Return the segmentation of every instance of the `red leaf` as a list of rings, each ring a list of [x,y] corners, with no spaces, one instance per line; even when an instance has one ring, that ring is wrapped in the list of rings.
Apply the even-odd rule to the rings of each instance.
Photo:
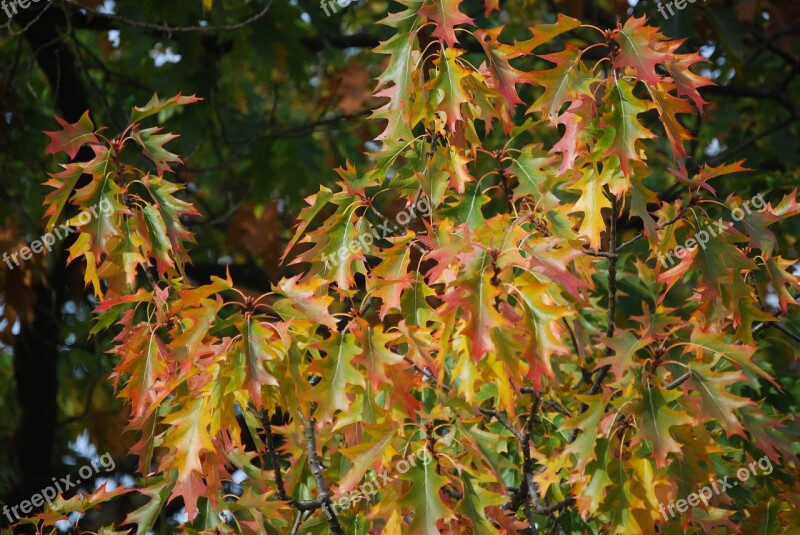
[[[674,55],[665,65],[672,77],[677,87],[677,92],[679,96],[684,96],[690,98],[695,104],[702,115],[704,106],[707,102],[702,98],[698,91],[700,87],[715,85],[711,80],[703,76],[697,75],[690,71],[690,67],[696,63],[707,62],[699,53],[694,54]]]
[[[481,44],[488,58],[489,69],[496,81],[497,89],[506,100],[511,108],[523,103],[516,91],[515,84],[520,83],[532,83],[530,79],[522,72],[509,65],[509,60],[520,57],[523,53],[516,47],[499,42],[498,38],[505,26],[501,26],[489,30],[476,30],[475,35]]]
[[[94,143],[99,142],[94,133],[94,126],[89,116],[88,109],[81,117],[77,123],[71,124],[58,117],[54,117],[63,128],[61,132],[55,131],[45,131],[44,133],[52,139],[46,151],[50,154],[55,154],[62,151],[66,153],[71,159],[74,159],[81,147],[89,143]]]
[[[463,0],[432,0],[431,4],[425,6],[419,10],[419,14],[424,16],[432,20],[436,23],[436,28],[433,32],[433,36],[445,41],[450,48],[458,42],[455,32],[455,26],[459,24],[474,23],[473,19],[459,11],[458,8]]]
[[[659,76],[655,71],[656,64],[665,64],[672,58],[671,54],[662,52],[660,44],[666,39],[655,27],[645,26],[646,17],[628,19],[623,27],[612,32],[612,37],[619,45],[620,49],[614,60],[613,68],[618,69],[630,66],[636,70],[638,79],[654,85],[661,81]]]

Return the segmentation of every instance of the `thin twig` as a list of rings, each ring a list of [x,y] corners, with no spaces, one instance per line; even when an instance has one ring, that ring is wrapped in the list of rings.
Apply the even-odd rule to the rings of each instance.
[[[451,388],[447,385],[439,383],[435,375],[426,367],[424,368],[420,366],[407,356],[404,356],[404,360],[412,366],[413,366],[416,371],[421,374],[429,380],[433,385],[435,387],[441,388],[445,393],[449,393]]]
[[[661,230],[673,224],[683,217],[685,213],[694,203],[694,198],[693,196],[685,206],[683,206],[677,215],[664,223],[655,227],[656,230]],[[624,242],[614,249],[614,254],[619,254],[622,250],[644,237],[644,233],[640,233],[635,237],[625,242]],[[616,256],[609,255],[609,253],[605,253],[606,257],[611,258],[616,258]],[[598,256],[602,256],[598,252]]]
[[[535,471],[533,469],[533,460],[530,455],[530,450],[535,420],[542,403],[541,397],[535,395],[530,412],[525,423],[523,433],[514,427],[503,413],[493,409],[479,408],[480,413],[494,418],[517,438],[523,458],[522,472],[523,478],[520,488],[507,487],[509,493],[513,495],[512,501],[501,508],[508,510],[517,510],[521,505],[529,523],[532,533],[539,533],[532,512],[549,517],[553,523],[554,530],[558,523],[554,513],[562,511],[576,500],[573,496],[555,504],[540,503],[538,493],[538,486],[533,479],[547,468],[543,466]]]
[[[160,24],[156,24],[129,19],[120,15],[105,13],[84,5],[79,4],[72,0],[61,0],[62,3],[73,8],[86,11],[99,18],[107,19],[120,22],[127,25],[142,28],[164,32],[168,34],[193,32],[206,33],[224,31],[232,31],[240,29],[253,23],[266,16],[272,5],[275,0],[269,0],[266,6],[261,11],[250,17],[240,22],[228,25],[212,26],[176,26],[165,23]]]
[[[286,492],[281,470],[280,461],[274,443],[274,436],[272,431],[269,412],[267,410],[263,418],[263,423],[266,435],[265,445],[274,469],[276,484],[278,488],[278,495],[280,500],[285,501],[289,499]]]
[[[515,436],[520,443],[524,442],[524,437],[522,433],[512,425],[505,415],[501,412],[493,409],[479,408],[478,410],[483,414],[490,417],[494,417],[495,419]]]
[[[613,256],[608,259],[608,298],[607,321],[606,338],[611,340],[615,331],[615,320],[617,300],[617,268],[618,256]],[[617,198],[612,195],[612,211],[610,223],[610,232],[608,248],[609,253],[617,252],[617,220],[619,216],[619,207]],[[603,381],[608,373],[610,366],[607,365],[600,368],[589,391],[589,395],[595,395],[601,390]],[[572,443],[577,437],[579,429],[575,428],[570,435],[568,443]],[[606,345],[605,352],[606,357],[613,356],[613,349],[608,345]],[[581,403],[580,414],[585,412],[588,408],[587,403]]]
[[[800,336],[796,335],[788,330],[779,323],[773,323],[768,325],[778,330],[794,340],[800,344]]]
[[[782,130],[790,125],[794,122],[800,120],[800,117],[792,116],[768,128],[763,131],[753,135],[735,147],[729,150],[724,153],[720,154],[708,161],[708,165],[715,165],[719,163],[733,158],[733,156],[763,138],[774,134]]]
[[[665,385],[665,390],[671,390],[676,388],[681,385],[688,380],[691,376],[691,372],[689,371]]]
[[[317,489],[318,499],[327,517],[328,523],[332,533],[336,535],[344,535],[344,533],[332,504],[327,486],[324,479],[323,471],[323,467],[318,457],[317,450],[315,430],[316,420],[313,418],[306,420],[302,413],[298,413],[303,424],[305,430],[308,464],[314,478]]]
[[[290,533],[290,535],[298,535],[298,531],[302,521],[303,516],[305,513],[301,511],[299,511],[298,510],[296,519],[292,529]]]
[[[754,335],[763,330],[769,327],[774,325],[774,323],[769,321],[763,321],[758,323],[754,326],[752,330],[752,334]],[[780,308],[776,307],[771,312],[772,315],[776,317],[776,318],[780,316],[782,312]],[[792,297],[795,301],[799,296],[800,298],[800,293]]]

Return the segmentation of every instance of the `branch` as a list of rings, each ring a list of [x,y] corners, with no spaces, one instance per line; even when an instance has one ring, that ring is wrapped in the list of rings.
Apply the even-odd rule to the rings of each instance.
[[[797,108],[789,98],[784,94],[776,90],[771,90],[760,87],[752,87],[732,85],[722,86],[718,85],[701,87],[701,92],[704,93],[732,97],[747,97],[766,100],[773,100],[777,102],[794,116],[798,114]]]
[[[749,146],[753,144],[762,138],[772,135],[784,129],[794,122],[800,120],[800,117],[796,116],[792,116],[776,124],[757,134],[755,134],[732,149],[718,155],[707,162],[708,165],[716,165],[721,162],[731,159],[735,155]]]
[[[609,339],[613,337],[615,330],[615,319],[617,300],[617,268],[618,256],[615,255],[608,258],[609,265],[608,274],[608,298],[607,321],[606,337]],[[611,198],[612,204],[612,212],[610,220],[610,234],[608,248],[608,254],[617,253],[617,220],[619,216],[619,207],[617,198],[612,194]],[[603,381],[608,373],[610,366],[607,365],[600,368],[589,391],[589,395],[595,395],[601,390]],[[577,437],[579,431],[576,427],[572,432],[568,442],[572,443]],[[613,350],[606,344],[605,352],[605,356],[609,357],[613,355]],[[582,403],[580,410],[581,415],[588,409],[588,404]]]
[[[671,390],[676,388],[681,385],[688,380],[691,376],[691,372],[689,371],[665,385],[665,390]]]
[[[514,435],[518,439],[523,456],[523,481],[521,487],[514,493],[511,487],[507,487],[510,494],[514,494],[512,501],[504,506],[508,509],[516,511],[521,506],[523,506],[524,513],[528,521],[531,530],[534,535],[538,534],[538,530],[531,510],[528,490],[531,488],[532,478],[528,477],[528,472],[530,467],[528,446],[524,435],[510,423],[505,415],[498,411],[492,409],[478,408],[479,411],[486,416],[493,417]],[[538,506],[538,496],[536,499],[536,506]]]
[[[301,511],[298,511],[296,519],[292,529],[290,533],[290,535],[298,535],[299,531],[298,531],[303,520],[304,515],[305,513]]]
[[[130,26],[153,30],[165,33],[168,35],[174,33],[208,33],[226,31],[234,31],[245,27],[257,21],[265,16],[268,12],[273,4],[274,0],[269,0],[266,6],[261,11],[250,17],[237,23],[227,25],[213,26],[182,26],[172,25],[166,22],[160,24],[156,24],[134,20],[118,15],[101,12],[93,8],[78,3],[73,0],[60,0],[62,4],[77,10],[84,10],[102,20],[115,21]]]
[[[299,524],[312,512],[331,504],[327,496],[327,490],[314,500],[303,501],[297,500],[287,494],[280,465],[280,461],[274,443],[274,435],[272,430],[269,412],[266,410],[262,420],[266,435],[265,446],[274,468],[276,484],[278,488],[278,498],[282,501],[286,501],[291,506],[298,510],[298,518],[295,525],[299,528]],[[316,442],[313,433],[313,419],[311,432],[312,432],[313,449],[316,453]],[[308,440],[308,428],[305,428],[307,442]],[[309,453],[309,462],[311,462],[311,456]],[[318,460],[315,453],[314,459]],[[304,418],[303,422],[305,426]]]
[[[799,343],[800,343],[800,336],[797,335],[791,332],[784,327],[780,324],[779,323],[778,323],[771,324],[772,327],[778,330],[794,340],[795,341]]]
[[[765,328],[770,328],[768,327],[774,328],[783,333],[795,341],[800,343],[800,336],[793,333],[788,330],[779,323],[765,323]]]
[[[549,515],[556,512],[560,512],[564,510],[568,507],[575,502],[575,497],[569,496],[562,501],[549,505],[550,506],[540,508],[537,512],[541,514]]]
[[[275,474],[275,478],[278,489],[278,495],[280,500],[285,501],[289,499],[286,492],[279,460],[274,444],[274,437],[272,431],[269,412],[265,410],[265,414],[262,419],[266,435],[265,445],[271,460]]]
[[[446,393],[450,393],[450,388],[448,385],[440,384],[437,379],[435,375],[426,367],[424,368],[420,366],[407,356],[404,356],[404,360],[412,366],[413,366],[416,371],[421,374],[429,380],[435,388],[439,388]]]
[[[345,535],[339,522],[335,511],[332,506],[327,486],[324,480],[323,471],[323,467],[318,457],[317,450],[315,432],[315,419],[311,418],[307,421],[300,412],[299,414],[305,430],[308,460],[308,464],[314,478],[317,487],[318,497],[314,502],[320,502],[320,505],[324,510],[328,518],[328,523],[332,532],[336,535]]]
[[[664,223],[660,225],[656,226],[656,230],[661,230],[673,224],[683,217],[685,213],[695,202],[696,198],[692,197],[686,205],[681,209],[677,215]],[[614,249],[614,255],[606,252],[603,256],[615,259],[615,265],[616,263],[616,256],[625,248],[634,243],[643,237],[644,237],[644,233],[642,233],[629,240],[621,244]],[[600,256],[599,252],[597,256]]]
[[[502,425],[514,435],[520,443],[524,443],[525,439],[522,433],[512,425],[505,415],[501,412],[493,409],[482,408],[478,408],[479,411],[486,416],[493,417]]]
[[[766,321],[762,321],[755,325],[752,330],[752,334],[754,335],[763,330],[767,328],[775,325],[775,323]],[[782,312],[780,308],[776,307],[771,312],[772,315],[776,317],[780,317]],[[792,297],[796,300],[799,296],[800,298],[800,293]]]
[[[283,138],[291,136],[300,136],[312,132],[318,127],[360,118],[370,114],[370,110],[362,110],[356,113],[338,115],[301,124],[283,127],[266,122],[262,131],[239,142],[235,141],[231,143],[239,146],[223,163],[208,167],[196,167],[184,166],[183,170],[194,173],[218,171],[226,168],[231,163],[239,159],[253,145],[262,139],[273,138]],[[187,158],[187,162],[191,159]]]
[[[541,505],[538,494],[538,487],[533,478],[545,470],[544,465],[534,472],[533,467],[533,460],[530,456],[533,428],[537,414],[542,405],[542,399],[538,396],[534,396],[531,408],[522,432],[512,425],[504,413],[493,409],[479,408],[480,412],[486,416],[493,417],[517,438],[523,458],[522,474],[523,478],[522,484],[519,488],[507,487],[513,498],[511,502],[502,507],[507,510],[516,510],[522,505],[533,534],[538,532],[532,513],[533,510],[538,514],[550,517],[553,526],[557,526],[556,512],[562,511],[575,501],[575,497],[569,497],[561,502],[551,505],[545,500]]]

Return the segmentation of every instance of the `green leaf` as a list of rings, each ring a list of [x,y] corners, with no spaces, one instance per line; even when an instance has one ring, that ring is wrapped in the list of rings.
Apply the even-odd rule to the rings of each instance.
[[[148,486],[137,490],[142,494],[149,498],[147,503],[126,516],[123,525],[136,524],[136,535],[144,535],[151,531],[168,499],[175,484],[175,478],[176,472],[173,472],[169,475],[162,475],[150,478]]]
[[[653,26],[647,26],[645,17],[632,17],[627,19],[623,27],[610,33],[619,46],[619,52],[614,58],[614,67],[620,69],[627,67],[635,68],[638,79],[646,82],[651,85],[656,85],[660,79],[655,70],[658,64],[663,64],[670,58],[670,54],[664,52],[662,42],[666,38]]]
[[[474,534],[491,535],[500,533],[487,519],[485,511],[487,507],[496,506],[505,503],[505,499],[499,494],[485,490],[480,486],[479,482],[490,482],[491,478],[485,476],[481,477],[472,474],[464,468],[460,473],[463,486],[463,496],[455,510],[465,516],[470,521]]]
[[[318,348],[326,352],[325,358],[315,359],[309,368],[309,372],[316,374],[321,378],[318,384],[309,390],[308,396],[311,401],[315,401],[318,405],[318,412],[314,414],[320,422],[331,422],[335,411],[339,410],[346,411],[350,406],[350,401],[348,397],[348,385],[364,386],[364,378],[352,364],[354,357],[360,353],[361,349],[356,345],[354,336],[349,333],[343,335],[337,332],[333,337],[319,344]]]
[[[544,87],[545,91],[528,110],[528,114],[535,111],[541,113],[552,122],[558,115],[565,104],[574,101],[582,94],[592,96],[591,85],[598,80],[581,60],[581,50],[568,43],[563,51],[540,56],[546,60],[556,64],[555,68],[544,71],[536,71],[530,76],[533,82]]]
[[[55,188],[55,191],[50,192],[44,199],[45,205],[49,205],[44,214],[50,216],[47,225],[47,230],[52,230],[57,223],[63,210],[72,194],[74,188],[84,171],[83,164],[79,163],[62,164],[64,170],[58,173],[49,173],[50,179],[43,185]]]
[[[363,320],[359,320],[358,340],[363,348],[356,358],[357,363],[363,365],[367,372],[367,378],[374,388],[378,388],[382,384],[391,382],[385,371],[390,367],[403,361],[403,357],[391,351],[387,346],[399,337],[396,333],[386,334],[382,325],[370,326]]]
[[[726,390],[730,385],[747,382],[746,378],[740,371],[719,373],[712,370],[714,363],[695,362],[690,365],[691,377],[687,382],[700,396],[698,418],[701,422],[710,421],[717,422],[725,430],[728,437],[735,434],[746,438],[743,427],[736,415],[735,411],[739,408],[754,404],[751,400],[734,395]]]
[[[655,137],[655,135],[642,125],[637,116],[655,107],[652,102],[640,99],[633,94],[635,83],[622,78],[614,80],[609,79],[607,86],[608,92],[605,103],[609,109],[600,122],[599,126],[603,128],[609,127],[614,129],[614,139],[608,153],[618,156],[622,170],[627,175],[631,173],[631,161],[638,162],[643,160],[637,146],[641,140]]]
[[[775,381],[772,377],[761,369],[757,364],[751,361],[756,348],[752,346],[733,344],[729,344],[724,341],[725,335],[722,333],[704,332],[698,328],[693,330],[689,344],[692,347],[712,352],[751,372],[756,375],[765,379],[780,389],[779,385]]]
[[[120,203],[121,188],[110,174],[100,178],[95,178],[87,185],[75,191],[73,202],[83,209],[82,213],[70,220],[68,224],[79,227],[80,233],[86,233],[91,236],[91,251],[98,259],[104,254],[108,252],[108,241],[113,237],[121,235],[121,228],[122,214],[129,211]]]
[[[431,82],[431,89],[436,92],[437,96],[435,100],[438,110],[443,111],[447,118],[446,122],[451,132],[455,130],[456,123],[463,121],[463,116],[461,110],[461,105],[470,101],[470,95],[464,90],[463,81],[471,74],[458,61],[465,51],[453,48],[446,48],[435,63],[438,70],[437,75]]]
[[[439,521],[444,521],[452,515],[440,497],[441,488],[447,483],[446,479],[436,473],[436,462],[430,462],[424,463],[420,461],[406,473],[400,476],[403,479],[411,482],[411,489],[399,500],[399,505],[410,509],[413,518],[406,531],[418,535],[440,535],[440,531],[437,525]]]
[[[337,494],[349,492],[361,482],[368,470],[378,465],[387,447],[395,437],[397,430],[393,430],[387,421],[379,425],[364,426],[365,435],[359,444],[345,448],[339,448],[339,452],[353,463],[346,475],[338,484]]]
[[[175,267],[171,254],[173,250],[168,237],[166,224],[162,216],[153,205],[145,205],[142,211],[144,224],[147,231],[147,237],[148,253],[155,255],[159,275],[162,275],[170,269]]]
[[[183,163],[181,159],[175,154],[164,149],[163,145],[179,136],[172,134],[157,134],[163,129],[156,127],[148,129],[133,131],[131,136],[140,146],[143,150],[143,154],[155,164],[159,175],[165,172],[171,171],[170,163]]]
[[[599,367],[610,366],[610,371],[615,377],[618,382],[622,382],[626,372],[629,372],[624,384],[627,384],[636,375],[641,364],[637,365],[635,358],[636,353],[645,348],[652,342],[652,338],[627,331],[617,331],[613,338],[605,341],[606,345],[614,350],[614,355],[599,360],[597,364]]]
[[[401,296],[401,313],[409,325],[421,326],[425,326],[433,313],[432,307],[427,303],[426,298],[427,297],[436,295],[420,276],[417,280],[412,283],[410,288],[406,289]]]
[[[653,445],[654,456],[658,467],[663,468],[666,464],[666,458],[669,453],[681,454],[681,446],[672,437],[670,431],[672,427],[684,425],[694,425],[695,421],[684,411],[676,410],[670,407],[670,404],[681,397],[681,392],[676,390],[666,390],[658,385],[648,385],[644,381],[635,385],[641,397],[632,405],[630,410],[636,417],[636,421],[639,433],[632,437],[632,445],[638,444],[641,440],[646,439]]]
[[[193,95],[189,96],[184,96],[179,94],[163,102],[159,99],[157,94],[154,94],[150,101],[143,107],[134,107],[131,113],[130,119],[131,123],[135,123],[139,122],[143,119],[163,111],[171,110],[176,108],[182,106],[198,102],[204,100]]]

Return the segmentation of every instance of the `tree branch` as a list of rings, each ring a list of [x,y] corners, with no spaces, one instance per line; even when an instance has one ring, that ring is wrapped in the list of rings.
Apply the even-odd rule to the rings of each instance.
[[[681,385],[688,380],[691,376],[691,372],[689,371],[665,385],[665,390],[671,390],[676,388]]]
[[[757,134],[755,134],[735,147],[710,159],[707,163],[709,165],[716,165],[719,163],[733,158],[733,156],[763,138],[774,134],[782,130],[800,119],[800,117],[792,116],[776,124]]]
[[[299,414],[305,430],[305,432],[308,460],[308,464],[314,478],[317,488],[318,497],[317,499],[326,514],[331,531],[336,535],[345,535],[343,531],[335,511],[332,507],[328,489],[323,476],[323,467],[318,457],[316,444],[315,427],[316,421],[312,418],[306,420],[300,411]]]
[[[278,495],[281,500],[285,501],[289,499],[286,492],[281,470],[280,461],[274,443],[274,438],[272,430],[269,411],[265,411],[264,417],[262,419],[266,435],[265,445],[274,469],[276,484],[278,488]]]
[[[211,26],[179,26],[170,24],[166,22],[159,24],[144,22],[130,19],[120,15],[105,13],[99,11],[93,8],[78,3],[72,0],[60,0],[64,5],[77,10],[84,10],[96,17],[102,20],[114,21],[125,25],[157,31],[167,34],[168,36],[173,33],[207,33],[238,30],[247,26],[266,16],[275,0],[268,0],[267,4],[261,11],[250,17],[237,23],[227,25]]]
[[[439,383],[435,375],[426,367],[424,368],[420,366],[407,356],[404,356],[404,360],[412,366],[417,372],[421,374],[429,380],[435,388],[439,388],[446,393],[450,393],[450,387],[446,385]]]
[[[608,258],[609,267],[608,270],[608,300],[606,337],[609,339],[613,337],[615,330],[615,319],[617,300],[617,267],[618,257],[616,254]],[[608,254],[617,253],[617,220],[619,216],[619,207],[617,198],[612,194],[611,198],[612,204],[612,212],[610,220],[610,232],[608,248]],[[608,373],[610,366],[606,365],[599,369],[595,377],[592,385],[589,391],[589,395],[595,395],[601,390],[603,381]],[[572,432],[568,442],[572,443],[577,437],[579,431],[576,427]],[[606,357],[613,356],[613,350],[606,344],[605,353]],[[588,404],[582,403],[580,410],[581,415],[588,409]]]
[[[695,203],[695,199],[693,196],[686,205],[681,209],[677,215],[664,223],[656,226],[656,230],[661,230],[673,224],[683,217],[684,213]],[[633,238],[621,244],[613,250],[616,255],[617,255],[625,248],[629,246],[645,236],[643,232]],[[616,263],[616,256],[606,253],[604,254],[608,258],[614,258]]]

